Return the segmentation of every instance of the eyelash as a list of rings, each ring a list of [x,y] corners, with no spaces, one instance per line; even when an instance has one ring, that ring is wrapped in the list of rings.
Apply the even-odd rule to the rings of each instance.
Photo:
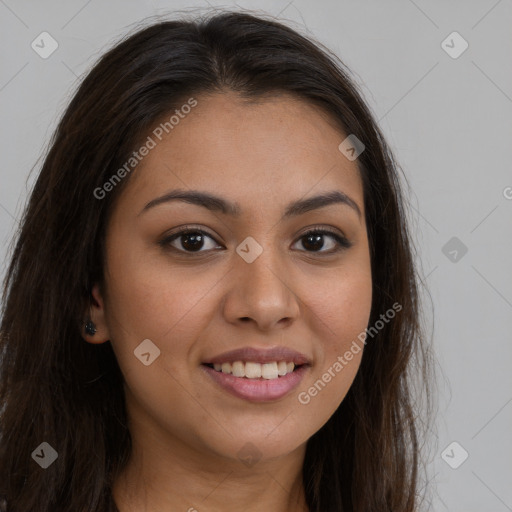
[[[337,243],[338,247],[333,250],[327,251],[303,251],[314,254],[325,254],[329,255],[337,253],[345,249],[351,248],[353,244],[349,240],[342,236],[337,232],[328,228],[319,228],[315,227],[302,234],[297,241],[298,241],[310,235],[327,235],[332,237]],[[178,249],[169,244],[183,235],[192,234],[198,234],[205,235],[216,241],[212,235],[202,229],[186,226],[185,228],[159,241],[158,244],[165,249],[169,249],[192,256],[195,256],[207,252],[211,250],[189,251]]]

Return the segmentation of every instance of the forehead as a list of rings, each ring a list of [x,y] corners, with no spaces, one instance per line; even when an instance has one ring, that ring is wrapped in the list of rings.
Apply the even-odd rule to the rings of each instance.
[[[234,93],[195,96],[197,104],[189,113],[174,117],[172,128],[159,139],[149,132],[155,143],[153,147],[136,168],[125,192],[131,203],[146,199],[151,200],[154,196],[175,188],[203,189],[232,199],[242,204],[279,204],[314,193],[337,189],[351,196],[363,211],[363,193],[359,170],[356,161],[349,161],[337,148],[346,136],[326,113],[314,105],[286,94],[247,101]],[[154,125],[157,127],[168,121],[173,112]]]

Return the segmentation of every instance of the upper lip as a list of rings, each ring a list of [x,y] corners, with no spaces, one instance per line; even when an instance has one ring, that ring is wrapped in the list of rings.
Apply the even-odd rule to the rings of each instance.
[[[255,362],[262,364],[277,361],[293,362],[295,365],[310,364],[310,361],[306,355],[286,347],[262,348],[248,347],[243,347],[217,355],[207,360],[202,364],[219,364],[227,362],[231,363],[236,361]]]

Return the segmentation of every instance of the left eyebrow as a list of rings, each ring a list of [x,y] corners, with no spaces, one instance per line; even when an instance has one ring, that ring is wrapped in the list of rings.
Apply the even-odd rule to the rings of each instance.
[[[169,192],[148,202],[138,215],[140,215],[155,206],[175,200],[181,201],[204,207],[211,211],[217,211],[233,217],[239,217],[242,211],[240,204],[236,202],[232,202],[218,196],[213,195],[209,193],[196,190],[181,190],[177,189]],[[347,205],[357,213],[359,218],[361,218],[361,210],[355,201],[343,192],[335,190],[306,199],[297,200],[288,204],[282,217],[284,219],[294,216],[302,215],[307,212],[328,206],[332,204],[338,204]]]

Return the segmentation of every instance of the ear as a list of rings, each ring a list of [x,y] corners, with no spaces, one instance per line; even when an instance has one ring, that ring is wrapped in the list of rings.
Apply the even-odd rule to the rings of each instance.
[[[104,300],[101,293],[99,285],[96,282],[91,291],[91,303],[88,309],[85,313],[81,328],[82,336],[87,342],[94,344],[100,344],[110,340],[110,336],[106,320],[104,304]],[[89,334],[85,331],[85,323],[90,320],[94,323],[96,330],[95,335]]]

